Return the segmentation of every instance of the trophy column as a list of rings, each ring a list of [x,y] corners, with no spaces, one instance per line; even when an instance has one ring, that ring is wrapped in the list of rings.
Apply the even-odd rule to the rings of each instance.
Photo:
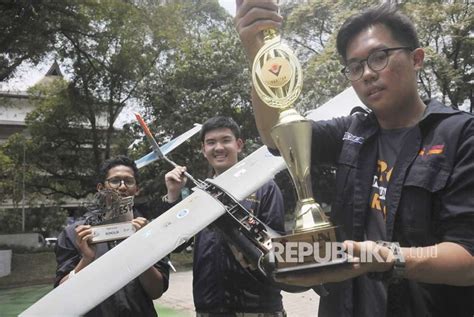
[[[288,242],[309,244],[313,247],[313,254],[304,256],[302,261],[277,261],[276,266],[277,270],[287,268],[296,270],[300,267],[317,263],[314,256],[314,252],[318,252],[318,258],[326,258],[326,242],[336,242],[336,229],[327,218],[319,204],[313,198],[310,169],[311,165],[311,151],[312,135],[311,122],[300,115],[292,106],[301,93],[303,79],[301,65],[289,47],[282,43],[280,38],[275,30],[264,30],[264,36],[265,44],[257,54],[254,60],[252,72],[252,79],[255,90],[262,101],[268,106],[279,110],[279,118],[277,124],[272,128],[271,135],[277,147],[285,161],[296,188],[297,196],[297,203],[295,209],[295,225],[292,234],[272,239],[272,243],[287,246]]]

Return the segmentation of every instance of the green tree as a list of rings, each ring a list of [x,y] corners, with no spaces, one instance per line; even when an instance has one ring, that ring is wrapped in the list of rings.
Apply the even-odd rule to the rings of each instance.
[[[2,203],[8,198],[13,196],[13,192],[14,184],[13,180],[15,173],[15,165],[13,161],[9,156],[5,154],[4,149],[4,145],[0,149],[0,203]]]
[[[470,103],[472,108],[473,73],[472,68],[473,60],[472,53],[474,45],[471,34],[474,22],[474,8],[468,1],[443,1],[420,0],[416,1],[392,1],[398,4],[402,11],[412,18],[417,28],[422,45],[426,51],[426,61],[424,70],[419,73],[420,91],[425,98],[437,97],[447,104],[456,107]],[[283,9],[286,20],[282,36],[295,48],[304,67],[304,89],[298,105],[302,110],[307,110],[317,107],[350,85],[339,73],[341,67],[335,47],[335,38],[339,28],[348,16],[370,6],[377,5],[381,1],[315,0],[303,2],[291,2]]]
[[[82,23],[83,19],[81,12],[79,2],[71,0],[37,1],[17,0],[2,0],[0,3],[0,28],[3,32],[0,32],[0,81],[6,80],[12,76],[17,68],[24,62],[29,62],[35,65],[42,61],[45,56],[54,49],[58,42],[58,39],[64,34],[80,32],[84,32],[83,26],[88,24]],[[93,5],[93,0],[83,1],[83,5]]]
[[[119,114],[128,103],[135,102],[134,98],[140,98],[136,94],[136,87],[153,71],[162,52],[166,47],[166,33],[161,31],[151,32],[151,26],[154,22],[147,7],[141,7],[122,1],[101,2],[97,7],[85,7],[86,13],[94,27],[94,35],[73,34],[69,38],[60,54],[66,58],[70,58],[74,61],[72,85],[76,94],[73,100],[77,100],[76,110],[86,117],[93,131],[99,129],[97,113],[101,113],[102,119],[105,123],[106,134],[94,133],[93,138],[94,161],[97,167],[104,158],[110,157],[113,138],[115,130],[114,124]],[[103,153],[99,151],[99,146],[103,146]]]
[[[430,98],[436,97],[441,99],[441,101],[456,108],[460,107],[464,104],[470,104],[470,109],[472,113],[472,97],[474,81],[473,62],[474,40],[471,33],[474,28],[474,9],[472,4],[467,1],[428,1],[406,1],[403,6],[404,11],[413,17],[416,23],[422,45],[426,51],[426,60],[424,69],[419,76],[421,89],[425,97]]]
[[[254,145],[258,137],[249,100],[250,82],[249,67],[242,50],[230,16],[214,1],[195,1],[171,5],[169,9],[173,8],[179,11],[182,21],[175,29],[175,48],[169,51],[164,59],[166,62],[159,65],[159,71],[148,79],[141,88],[141,95],[144,96],[143,104],[146,116],[151,128],[156,134],[157,140],[161,143],[187,130],[195,123],[201,123],[212,116],[219,115],[231,116],[241,125],[244,136],[247,140],[247,149],[255,149]],[[200,140],[194,136],[189,145],[183,145],[168,156],[179,164],[186,165],[194,177],[207,178],[208,167],[200,152]],[[172,168],[167,162],[159,162],[144,169],[145,177],[149,182],[143,185],[146,193],[160,195],[165,191],[163,184],[164,174]],[[144,140],[136,150],[137,156],[149,151],[149,144]],[[137,125],[130,126],[137,134],[142,132]]]
[[[314,0],[301,3],[291,3],[283,9],[286,20],[282,33],[283,37],[294,49],[303,67],[304,84],[302,94],[297,103],[297,107],[304,112],[318,107],[344,89],[348,87],[348,83],[340,73],[340,61],[337,55],[335,45],[335,34],[345,18],[349,15],[354,4],[347,1]]]
[[[125,148],[114,145],[125,143],[117,139],[125,134],[118,133],[115,125],[119,114],[126,105],[138,104],[141,97],[136,90],[140,83],[154,71],[162,53],[168,46],[167,38],[172,32],[173,21],[180,20],[173,12],[163,10],[159,7],[142,7],[129,2],[116,1],[81,3],[80,9],[86,32],[63,33],[59,40],[62,44],[57,51],[59,57],[72,61],[68,72],[71,78],[67,81],[57,81],[48,85],[40,85],[30,90],[31,100],[36,106],[36,110],[27,116],[27,127],[32,140],[26,143],[29,167],[37,174],[27,184],[32,192],[37,192],[56,200],[65,196],[81,198],[95,190],[95,181],[100,165],[105,159],[118,152],[124,152]],[[10,145],[12,157],[20,158],[19,139],[13,139]],[[167,26],[161,28],[155,20],[159,20],[167,21]]]
[[[24,138],[11,137],[7,145],[15,162],[21,162],[21,151],[24,146],[27,159],[27,164],[31,177],[26,181],[30,192],[39,193],[52,199],[59,199],[65,195],[75,198],[80,198],[93,190],[95,172],[96,168],[92,146],[94,137],[101,138],[93,135],[103,131],[90,129],[90,124],[87,117],[77,111],[77,101],[74,93],[66,81],[59,79],[47,85],[39,85],[30,90],[30,102],[36,105],[36,109],[28,114],[26,118],[26,123],[28,131],[31,136],[28,140]],[[96,115],[101,114],[97,110]]]

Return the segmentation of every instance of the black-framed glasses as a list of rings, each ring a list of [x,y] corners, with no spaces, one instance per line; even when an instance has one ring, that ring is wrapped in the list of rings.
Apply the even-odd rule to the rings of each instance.
[[[373,52],[365,59],[358,61],[354,61],[345,66],[341,71],[344,75],[349,81],[356,81],[363,77],[362,76],[364,72],[364,62],[366,62],[368,67],[373,71],[380,71],[384,69],[388,65],[389,57],[388,52],[401,49],[414,50],[410,47],[404,46],[402,47],[396,47],[377,50]]]
[[[116,189],[120,187],[122,183],[128,188],[132,188],[136,186],[136,182],[135,178],[131,177],[128,177],[124,178],[112,177],[114,178],[106,179],[106,181],[109,185],[111,188]]]

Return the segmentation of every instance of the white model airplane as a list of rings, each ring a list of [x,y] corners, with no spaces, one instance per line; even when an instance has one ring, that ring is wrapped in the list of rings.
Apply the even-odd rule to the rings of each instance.
[[[207,188],[195,187],[192,194],[172,208],[79,272],[71,279],[57,287],[23,312],[18,316],[46,316],[50,317],[69,316],[81,316],[103,301],[147,269],[222,215],[226,212],[225,207],[213,194],[216,188],[224,191],[238,201],[243,200],[262,186],[278,172],[286,168],[284,160],[280,157],[273,156],[266,147],[262,147],[214,179],[206,179]],[[343,104],[351,103],[355,106],[361,106],[360,102],[353,91],[349,95],[346,90],[327,103],[333,105],[338,103],[333,99],[337,99]],[[333,116],[342,116],[350,113],[340,113],[334,108]]]
[[[203,125],[195,123],[194,127],[175,138],[160,147],[158,145],[156,142],[152,143],[153,151],[147,154],[139,159],[135,161],[138,169],[148,165],[153,162],[161,158],[170,152],[192,136],[201,130],[202,126]],[[139,116],[142,122],[145,123],[139,114],[134,114]],[[149,140],[149,137],[146,133],[146,135]]]

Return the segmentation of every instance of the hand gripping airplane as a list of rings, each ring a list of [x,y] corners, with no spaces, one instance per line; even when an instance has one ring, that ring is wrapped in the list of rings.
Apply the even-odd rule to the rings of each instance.
[[[214,179],[206,179],[193,189],[193,193],[169,210],[82,270],[72,279],[58,286],[18,316],[78,316],[83,315],[175,249],[207,226],[231,211],[234,206],[261,187],[277,173],[286,168],[284,160],[280,157],[272,155],[264,145],[257,150]],[[309,115],[311,119],[328,119],[337,115],[348,115],[352,107],[363,106],[351,88],[338,95]],[[337,105],[342,105],[345,109],[337,111]],[[237,207],[239,215],[245,214]],[[261,230],[260,234],[265,234],[265,230]],[[328,110],[325,115],[324,110]]]

